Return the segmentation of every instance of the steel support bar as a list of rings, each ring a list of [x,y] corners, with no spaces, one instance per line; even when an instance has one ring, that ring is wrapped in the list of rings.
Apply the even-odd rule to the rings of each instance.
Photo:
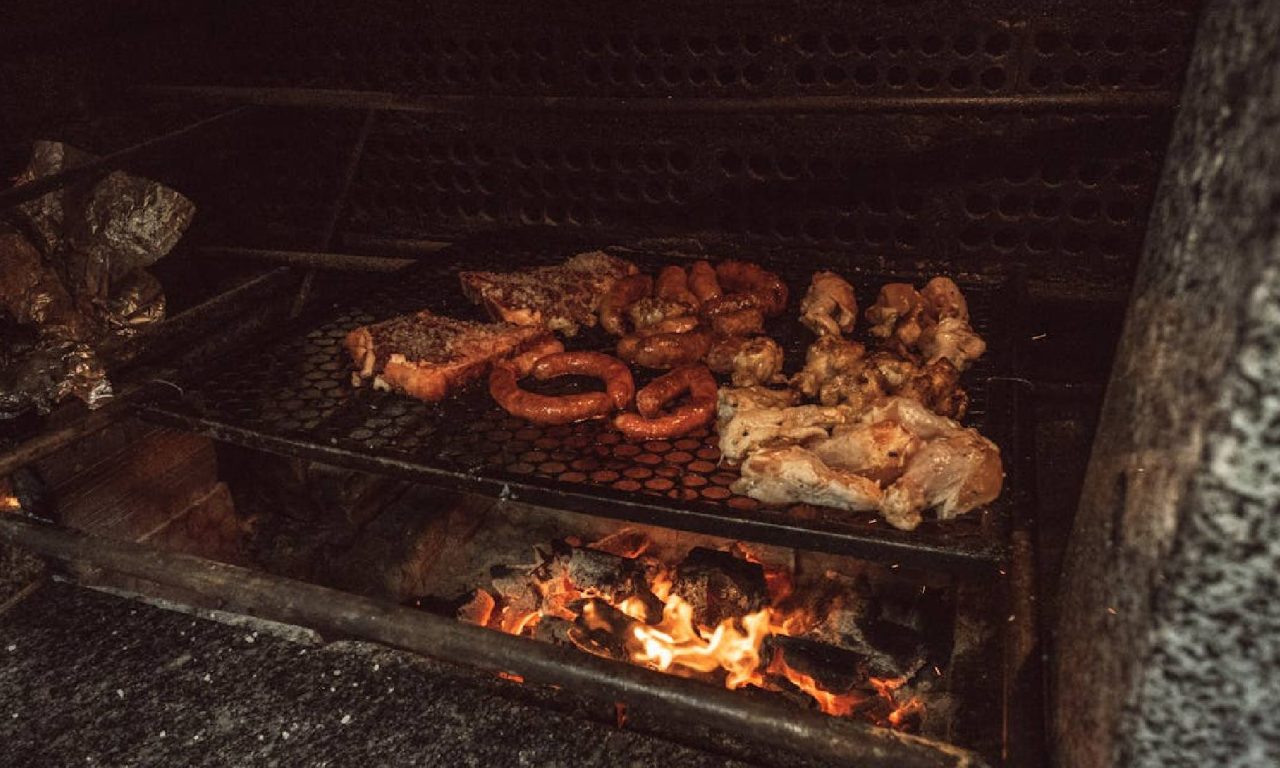
[[[532,683],[561,686],[598,701],[615,702],[714,728],[747,740],[849,765],[907,768],[981,766],[983,761],[969,752],[947,745],[881,728],[752,699],[729,690],[458,622],[451,619],[277,576],[127,542],[95,538],[10,514],[0,517],[0,540],[54,559],[91,566],[187,590],[222,601],[228,607],[268,619],[364,638],[445,661],[487,670],[515,674]]]
[[[394,272],[416,263],[416,259],[410,259],[337,253],[213,246],[197,248],[194,252],[199,256],[217,259],[237,259],[261,261],[326,270],[372,272]]]
[[[1044,112],[1137,113],[1176,108],[1178,95],[1172,91],[1123,91],[1092,93],[1030,94],[1007,96],[820,96],[733,98],[655,97],[625,98],[537,96],[481,96],[459,95],[406,96],[388,92],[315,89],[205,86],[141,86],[134,92],[150,98],[188,98],[219,103],[436,113],[452,113],[470,111],[600,113],[853,113],[934,113],[981,112],[1036,113]]]
[[[99,177],[120,168],[125,162],[158,150],[182,139],[251,111],[252,106],[241,106],[114,152],[83,164],[0,192],[0,212],[72,184]]]

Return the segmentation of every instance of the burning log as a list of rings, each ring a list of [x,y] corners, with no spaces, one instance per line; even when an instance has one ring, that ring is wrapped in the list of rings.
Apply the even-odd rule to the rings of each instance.
[[[459,620],[480,626],[486,626],[489,622],[497,603],[491,594],[482,589],[477,589],[472,594],[471,598],[456,610],[456,615]]]
[[[928,655],[924,636],[917,627],[922,625],[919,611],[909,604],[869,599],[864,583],[851,588],[834,584],[815,601],[810,613],[819,620],[798,634],[803,638],[853,653],[865,659],[869,675],[881,678],[898,678],[914,673],[923,665]]]
[[[672,591],[692,606],[696,625],[704,627],[716,627],[725,620],[740,618],[760,610],[768,604],[768,591],[763,568],[760,564],[737,558],[729,553],[699,547],[691,550],[678,567]]]
[[[633,597],[644,610],[643,620],[650,624],[661,620],[663,605],[649,588],[655,571],[649,562],[592,548],[556,544],[551,557],[532,574],[541,581],[547,606],[551,613],[559,615],[567,606],[567,602],[584,597],[600,597],[615,605]]]
[[[576,646],[579,644],[572,639],[575,628],[574,622],[557,616],[542,616],[534,628],[533,637],[537,640],[560,646]]]
[[[627,647],[631,636],[630,628],[638,622],[634,619],[614,607],[604,600],[595,597],[582,602],[578,608],[578,620],[568,633],[568,637],[581,649],[599,656],[625,662],[631,658]]]
[[[837,694],[847,693],[857,690],[873,695],[876,691],[869,680],[873,676],[871,660],[864,654],[805,638],[773,635],[766,642],[767,653],[771,663],[779,654],[790,669],[813,679],[822,690]]]
[[[531,578],[528,570],[499,566],[491,570],[491,587],[497,595],[502,606],[499,615],[499,628],[510,634],[521,634],[530,621],[539,615],[542,607],[542,597]]]

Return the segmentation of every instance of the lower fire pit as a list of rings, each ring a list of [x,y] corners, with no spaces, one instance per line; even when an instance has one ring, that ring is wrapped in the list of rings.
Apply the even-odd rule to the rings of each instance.
[[[1000,743],[999,716],[991,711],[1001,695],[1000,639],[983,586],[957,582],[953,576],[867,562],[847,557],[759,544],[480,497],[450,493],[294,460],[274,459],[241,449],[224,448],[222,459],[238,512],[251,520],[244,548],[266,569],[396,602],[491,630],[730,689],[740,695],[990,751]]]

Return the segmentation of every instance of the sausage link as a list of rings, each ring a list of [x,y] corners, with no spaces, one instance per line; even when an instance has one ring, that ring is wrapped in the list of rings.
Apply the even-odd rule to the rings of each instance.
[[[680,436],[706,426],[714,419],[717,405],[717,384],[707,367],[699,366],[682,366],[656,379],[637,393],[637,407],[640,413],[624,413],[615,418],[614,425],[629,438],[639,440],[662,439]],[[665,414],[660,413],[662,408],[684,392],[689,392],[689,401]]]
[[[526,391],[519,387],[515,369],[509,365],[499,364],[492,368],[489,379],[490,394],[499,405],[510,414],[538,424],[551,425],[566,424],[604,416],[613,411],[613,399],[605,392],[593,392],[556,396],[543,395]]]
[[[764,316],[762,310],[755,308],[750,308],[718,314],[710,318],[711,326],[714,333],[724,336],[743,336],[764,333]]]
[[[688,284],[690,289],[700,302],[705,302],[720,298],[722,290],[713,267],[706,260],[701,260],[694,263],[690,269]]]
[[[558,352],[542,357],[534,365],[531,372],[535,379],[545,380],[564,375],[579,375],[596,377],[602,380],[615,408],[620,410],[628,407],[635,393],[634,380],[626,363],[610,355],[591,351]]]
[[[535,343],[510,359],[510,363],[515,369],[519,377],[528,376],[534,365],[541,357],[565,351],[563,345],[558,339],[552,337]]]
[[[655,295],[659,298],[679,303],[687,306],[695,313],[702,303],[697,296],[689,289],[688,276],[684,268],[676,265],[670,265],[663,268],[659,273],[655,286]]]
[[[648,368],[667,369],[697,362],[708,352],[711,342],[711,335],[701,328],[685,333],[657,333],[645,335],[635,334],[625,337],[619,341],[616,352],[620,358]]]
[[[788,296],[787,286],[778,275],[768,271],[753,263],[732,260],[719,263],[716,268],[716,273],[723,290],[727,293],[743,293],[756,296],[761,303],[760,307],[766,316],[773,317],[782,313],[785,309]]]

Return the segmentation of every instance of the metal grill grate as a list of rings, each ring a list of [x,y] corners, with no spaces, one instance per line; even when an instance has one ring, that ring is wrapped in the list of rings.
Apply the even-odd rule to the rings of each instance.
[[[681,439],[635,443],[627,441],[601,421],[549,427],[530,424],[499,410],[481,384],[436,406],[391,393],[353,388],[342,338],[353,327],[426,307],[456,317],[479,317],[479,310],[462,298],[455,275],[459,266],[508,268],[515,264],[556,263],[577,249],[506,245],[450,249],[448,257],[381,282],[345,287],[361,299],[304,324],[258,352],[240,356],[215,372],[192,375],[179,399],[155,403],[147,411],[152,417],[244,445],[402,475],[433,483],[596,514],[728,536],[932,567],[987,567],[1002,556],[1008,505],[1001,503],[946,524],[929,522],[911,534],[894,530],[869,513],[849,514],[799,504],[789,509],[769,509],[728,489],[738,473],[720,466],[716,434],[707,430]],[[999,329],[990,324],[1002,286],[990,282],[965,285],[976,327],[990,340],[992,353],[966,375],[972,402],[969,420],[1008,449],[1012,423],[1002,403],[990,403],[986,382],[1004,363]],[[783,318],[768,329],[787,351],[789,371],[799,367],[810,336],[793,319]],[[866,303],[886,277],[852,273]],[[611,349],[608,339],[597,331],[573,342],[574,347]],[[797,297],[803,294],[810,271],[783,270]],[[673,256],[637,251],[629,255],[642,264],[670,263]],[[577,383],[567,382],[550,391],[572,389]]]

